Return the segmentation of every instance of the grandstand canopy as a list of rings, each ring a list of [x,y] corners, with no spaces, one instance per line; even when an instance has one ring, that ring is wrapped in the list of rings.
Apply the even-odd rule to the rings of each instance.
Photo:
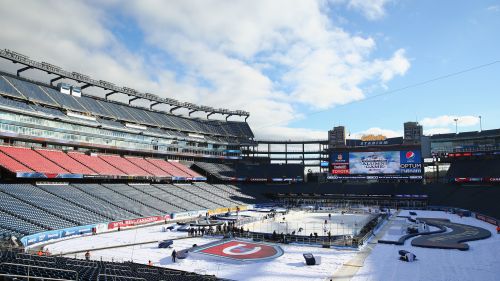
[[[232,116],[242,116],[248,118],[249,116],[249,112],[240,110],[230,110],[221,108],[217,109],[208,106],[198,105],[192,103],[184,102],[169,98],[162,98],[154,94],[148,93],[143,93],[131,88],[117,86],[111,82],[93,79],[87,75],[75,72],[71,72],[64,70],[60,67],[44,62],[40,62],[30,59],[29,57],[7,49],[0,50],[0,57],[25,66],[25,67],[18,69],[17,74],[19,76],[21,72],[31,69],[36,69],[44,71],[50,74],[58,75],[57,77],[51,80],[51,83],[61,79],[69,79],[85,84],[80,88],[96,87],[110,91],[106,96],[106,98],[116,93],[120,93],[130,96],[129,102],[140,99],[151,101],[150,108],[156,105],[161,104],[172,106],[170,110],[171,113],[176,110],[182,108],[188,109],[190,114],[199,111],[208,113],[207,118],[213,114],[218,114],[225,115],[226,119]]]

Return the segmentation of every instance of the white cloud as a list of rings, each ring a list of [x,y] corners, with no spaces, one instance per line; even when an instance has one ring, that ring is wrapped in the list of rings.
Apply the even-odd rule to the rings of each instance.
[[[487,7],[487,10],[491,12],[500,12],[500,5],[494,5]]]
[[[381,135],[385,136],[389,138],[396,137],[400,137],[404,134],[403,133],[402,131],[396,131],[388,129],[384,129],[377,127],[373,127],[366,130],[359,132],[351,133],[349,138],[355,139],[359,139],[360,138],[364,135]]]
[[[302,128],[292,128],[280,126],[274,126],[270,127],[265,127],[259,130],[260,134],[259,133],[258,139],[267,140],[289,140],[287,139],[294,140],[323,140],[327,138],[327,131],[315,130],[308,129]]]
[[[439,128],[427,128],[429,129],[424,128],[424,135],[428,136],[430,135],[441,134],[450,133],[453,131],[449,128],[443,128],[437,127]]]
[[[360,11],[367,19],[372,20],[376,20],[381,18],[386,15],[385,7],[387,3],[391,2],[391,0],[348,0],[348,7],[354,10]]]
[[[422,119],[419,123],[425,127],[435,128],[438,127],[443,128],[449,126],[455,126],[455,119],[458,119],[458,126],[466,126],[464,127],[473,126],[479,124],[479,118],[475,116],[461,116],[445,115],[435,117],[429,117]]]
[[[204,2],[182,1],[175,2],[155,1],[130,2],[126,6],[130,15],[137,20],[145,34],[148,42],[179,59],[194,79],[206,81],[211,87],[200,86],[188,95],[190,101],[214,106],[223,105],[232,108],[240,108],[250,111],[252,115],[249,120],[256,130],[258,136],[266,133],[261,127],[280,121],[280,126],[285,126],[298,115],[296,107],[306,105],[313,109],[324,109],[362,99],[364,95],[360,85],[367,82],[387,82],[396,76],[405,74],[410,65],[403,49],[398,50],[389,58],[370,58],[376,44],[373,38],[353,35],[333,25],[324,11],[321,1],[295,1],[293,6],[287,1],[243,1],[233,2],[213,0]],[[172,93],[181,100],[186,95],[182,92]]]
[[[113,1],[100,5],[90,2],[62,1],[29,1],[0,3],[0,19],[2,47],[16,50],[38,60],[46,61],[70,70],[88,74],[97,79],[101,79],[167,97],[217,107],[251,111],[250,122],[257,136],[291,138],[326,137],[326,132],[303,129],[290,129],[287,124],[303,115],[309,109],[324,109],[362,99],[364,95],[361,85],[386,83],[398,76],[405,75],[410,65],[403,48],[385,57],[372,57],[377,43],[369,36],[354,35],[334,25],[328,15],[327,1],[294,1],[293,6],[286,0],[277,1],[168,1],[152,0],[148,1]],[[111,28],[122,23],[116,23],[113,14],[124,12],[127,24],[138,24],[146,39],[138,45],[145,51],[128,51],[126,42],[114,35]],[[176,60],[184,68],[181,76],[175,68],[165,68],[162,63],[155,64],[147,50],[151,46]],[[351,0],[351,8],[363,11],[372,18],[384,14],[385,1],[375,3],[370,7]]]

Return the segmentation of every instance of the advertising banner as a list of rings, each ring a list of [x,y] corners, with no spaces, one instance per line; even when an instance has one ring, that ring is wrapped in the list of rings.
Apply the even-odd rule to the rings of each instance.
[[[172,219],[178,220],[179,219],[196,218],[200,216],[205,216],[205,214],[209,211],[207,210],[202,210],[198,211],[190,211],[186,212],[174,213],[172,215]]]
[[[331,173],[334,174],[348,174],[350,173],[349,168],[349,153],[347,152],[334,152],[330,155]]]
[[[397,151],[379,151],[377,152],[349,152],[349,164],[350,174],[400,174],[400,153]]]
[[[85,226],[81,226],[63,229],[43,232],[27,236],[21,238],[21,241],[25,247],[33,244],[47,241],[71,236],[76,235],[86,234],[92,232],[92,228],[96,228],[96,225],[87,225]]]
[[[234,206],[229,208],[218,208],[210,210],[208,210],[209,215],[219,214],[229,212],[236,212],[237,210],[242,211],[244,211],[248,209],[248,206],[246,205],[242,205],[238,206]]]
[[[420,151],[416,150],[403,150],[405,151],[400,151],[400,163],[401,173],[406,174],[417,174],[422,172],[422,160]]]
[[[108,225],[108,230],[111,230],[119,228],[118,227],[122,228],[146,224],[163,221],[166,220],[170,220],[170,214],[166,214],[168,215],[160,216],[153,216],[149,217],[126,220],[115,222],[110,222]]]

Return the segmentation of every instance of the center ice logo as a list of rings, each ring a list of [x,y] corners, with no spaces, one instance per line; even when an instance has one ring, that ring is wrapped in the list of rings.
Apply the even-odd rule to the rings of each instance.
[[[259,247],[255,247],[247,248],[249,246],[246,244],[236,244],[238,245],[231,246],[224,249],[223,248],[223,253],[229,255],[250,255],[258,252],[263,248]]]
[[[226,241],[228,240],[209,244],[196,249],[194,252],[207,255],[241,261],[267,260],[281,256],[284,253],[280,246],[270,244],[233,240]]]

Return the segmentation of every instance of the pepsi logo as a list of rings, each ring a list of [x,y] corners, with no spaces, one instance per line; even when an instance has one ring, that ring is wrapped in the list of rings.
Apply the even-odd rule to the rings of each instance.
[[[405,155],[407,160],[413,160],[415,157],[415,153],[413,151],[409,151],[405,153],[407,154]]]

